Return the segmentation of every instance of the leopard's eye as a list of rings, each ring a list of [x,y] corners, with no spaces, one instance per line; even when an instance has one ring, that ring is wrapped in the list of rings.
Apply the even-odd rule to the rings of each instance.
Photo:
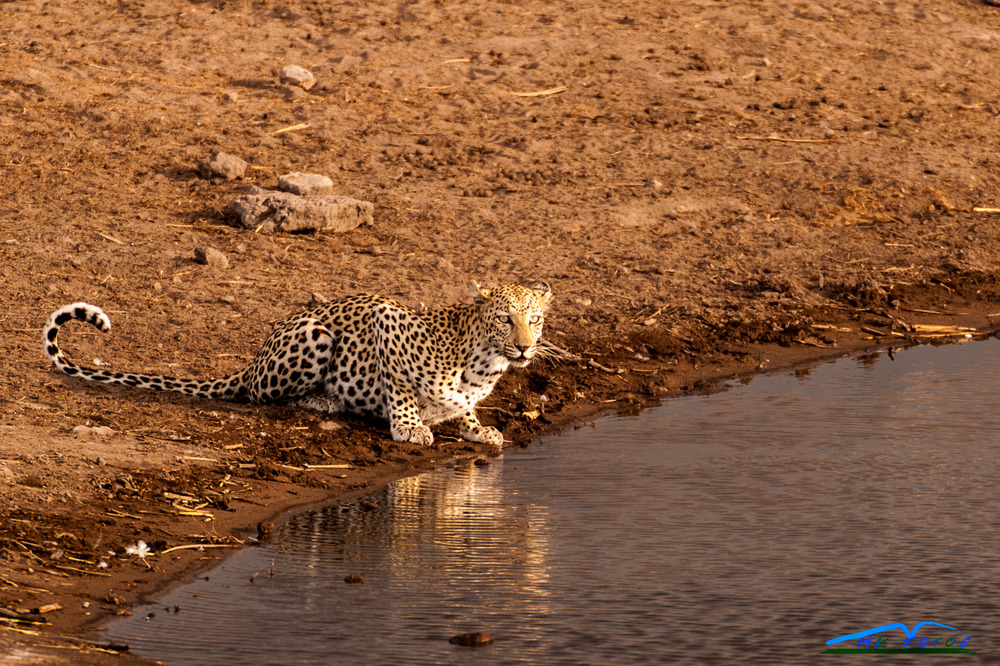
[[[531,317],[529,321],[531,326],[536,326],[540,324],[541,324],[543,319],[541,315],[535,315]]]
[[[499,315],[496,317],[496,321],[501,324],[509,325],[511,323],[511,319],[509,315]]]

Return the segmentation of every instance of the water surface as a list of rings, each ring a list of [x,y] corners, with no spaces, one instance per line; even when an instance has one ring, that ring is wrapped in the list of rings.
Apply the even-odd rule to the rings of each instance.
[[[128,642],[135,652],[173,664],[429,664],[480,663],[617,664],[663,662],[839,663],[846,657],[821,655],[830,638],[893,622],[937,621],[976,637],[973,649],[995,649],[1000,578],[997,450],[1000,443],[1000,341],[935,347],[826,363],[812,371],[764,377],[724,393],[676,399],[636,417],[604,419],[507,454],[485,467],[467,465],[398,481],[355,502],[300,514],[276,532],[276,543],[239,552],[204,577],[112,624],[109,638]],[[494,634],[494,644],[473,650],[448,644],[448,637],[473,630]],[[955,633],[924,628],[918,636],[949,637]],[[345,584],[348,574],[363,574],[364,585]]]

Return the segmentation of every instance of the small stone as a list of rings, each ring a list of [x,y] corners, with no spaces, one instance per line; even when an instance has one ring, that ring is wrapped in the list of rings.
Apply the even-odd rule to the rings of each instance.
[[[75,437],[80,438],[103,439],[117,434],[113,429],[107,426],[92,426],[79,425],[73,428],[72,433]]]
[[[236,156],[216,150],[209,156],[199,161],[198,165],[199,171],[205,179],[220,179],[228,181],[244,177],[247,167],[247,162]]]
[[[438,257],[435,262],[435,267],[440,270],[446,272],[453,272],[456,270],[454,264],[449,260],[444,257]]]
[[[238,102],[239,98],[237,93],[231,91],[223,94],[222,98],[224,102],[230,103],[234,103]]]
[[[194,250],[194,258],[197,263],[206,265],[212,268],[225,269],[229,267],[228,259],[225,254],[220,251],[210,247],[196,247]]]
[[[479,647],[487,645],[493,642],[494,638],[491,634],[480,632],[473,632],[471,633],[461,634],[453,636],[449,639],[449,643],[467,647]]]
[[[230,204],[230,208],[237,214],[243,227],[264,232],[328,231],[339,232],[351,230],[363,224],[372,224],[374,207],[372,203],[342,196],[323,195],[300,196],[287,192],[271,191],[252,186],[248,192],[235,198]]]
[[[46,614],[64,609],[62,605],[58,603],[52,603],[31,609],[31,614]]]
[[[334,431],[339,430],[344,428],[344,426],[336,422],[327,420],[319,423],[319,428],[324,431]]]
[[[274,528],[273,522],[269,521],[260,521],[257,526],[258,530],[257,539],[261,542],[268,542],[272,541]]]
[[[295,172],[278,177],[278,190],[298,195],[333,195],[333,181],[328,177],[318,174],[311,174]]]
[[[290,65],[283,68],[279,74],[279,80],[283,83],[288,83],[299,86],[305,90],[308,90],[314,86],[316,82],[314,75],[309,71],[299,66],[294,65]]]
[[[115,605],[119,605],[124,604],[126,600],[112,591],[109,591],[102,600],[108,603]]]
[[[348,584],[364,584],[364,578],[362,574],[349,574],[344,578],[344,582]]]

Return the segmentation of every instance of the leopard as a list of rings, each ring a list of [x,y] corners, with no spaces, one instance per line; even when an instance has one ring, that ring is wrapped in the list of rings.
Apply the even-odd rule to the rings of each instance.
[[[373,416],[388,421],[392,440],[428,446],[435,442],[430,426],[456,420],[461,438],[501,449],[505,440],[499,429],[481,424],[475,409],[492,391],[505,370],[526,367],[536,355],[545,356],[546,344],[542,339],[545,315],[553,294],[546,281],[527,286],[512,283],[484,289],[474,279],[468,284],[473,303],[460,303],[435,310],[416,311],[386,296],[365,294],[344,297],[311,308],[277,322],[251,362],[240,371],[218,379],[199,380],[85,367],[70,361],[58,344],[59,328],[76,319],[107,333],[112,322],[101,308],[79,301],[52,312],[42,330],[45,357],[62,373],[94,382],[159,391],[167,391],[200,398],[258,404],[288,404],[325,413],[350,413]]]

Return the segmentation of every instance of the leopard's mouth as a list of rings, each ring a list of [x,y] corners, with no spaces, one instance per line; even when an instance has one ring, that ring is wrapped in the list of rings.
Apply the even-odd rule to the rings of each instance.
[[[516,367],[523,367],[529,364],[533,357],[533,351],[523,352],[525,351],[515,350],[517,351],[505,353],[505,356],[510,364]]]

